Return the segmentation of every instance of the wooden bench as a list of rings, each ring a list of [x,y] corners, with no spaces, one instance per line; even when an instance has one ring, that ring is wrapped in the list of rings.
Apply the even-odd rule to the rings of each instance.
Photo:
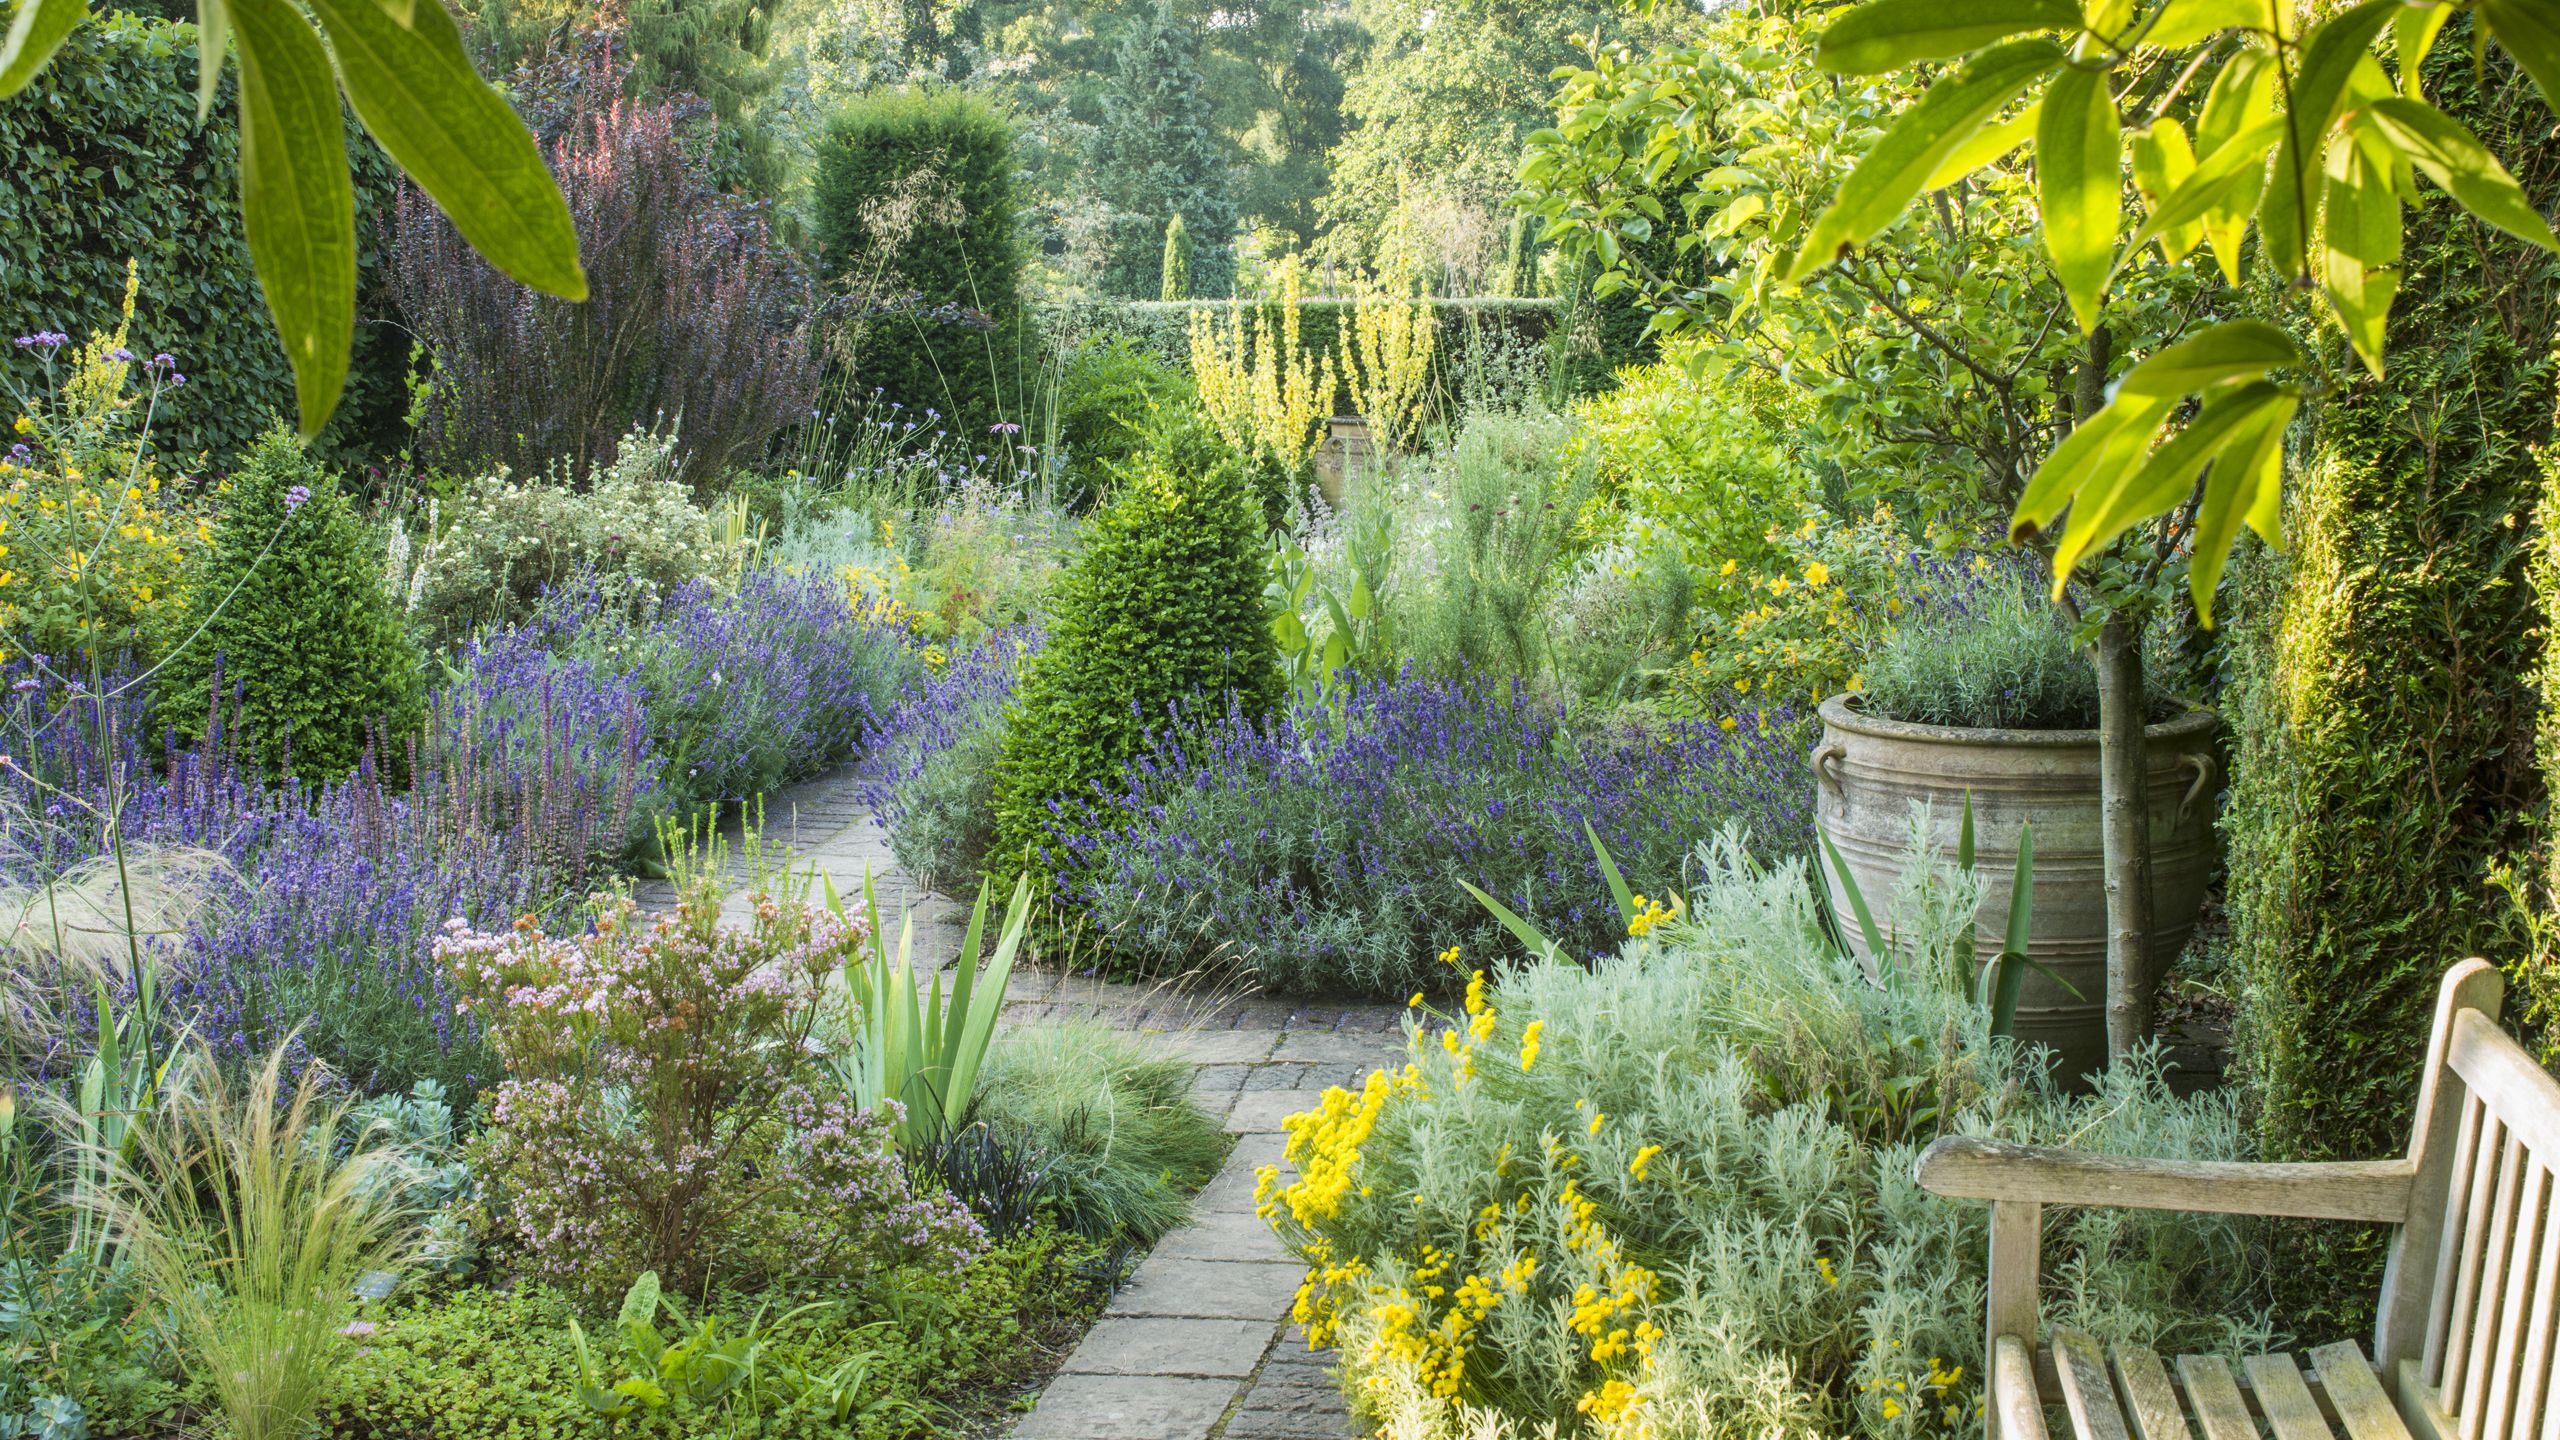
[[[2495,1024],[2504,988],[2496,968],[2474,958],[2453,969],[2442,986],[2408,1155],[2377,1162],[2266,1164],[2150,1161],[1950,1137],[1935,1142],[1918,1162],[1918,1182],[1937,1195],[1991,1201],[1987,1429],[1992,1440],[2047,1440],[2047,1407],[2059,1407],[2082,1440],[2408,1440],[2560,1440],[2560,1386],[2554,1386],[2555,1311],[2560,1311],[2560,1213],[2551,1166],[2560,1164],[2560,1084]],[[2046,1205],[2096,1205],[2396,1224],[2370,1357],[2349,1341],[2307,1351],[2307,1370],[2290,1354],[2249,1357],[2235,1370],[2217,1357],[2181,1356],[2172,1364],[2138,1346],[2106,1351],[2087,1336],[2060,1329],[2038,1347],[2040,1209]]]

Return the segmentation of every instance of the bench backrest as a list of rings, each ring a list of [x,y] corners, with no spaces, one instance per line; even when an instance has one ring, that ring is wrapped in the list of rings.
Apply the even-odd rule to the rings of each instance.
[[[2440,996],[2410,1149],[2414,1172],[2408,1218],[2394,1243],[2381,1297],[2373,1358],[2414,1427],[2467,1437],[2560,1437],[2560,1400],[2553,1388],[2555,1325],[2560,1323],[2560,1209],[2552,1168],[2560,1163],[2560,1084],[2496,1025],[2504,987],[2496,968],[2474,958],[2447,975]]]

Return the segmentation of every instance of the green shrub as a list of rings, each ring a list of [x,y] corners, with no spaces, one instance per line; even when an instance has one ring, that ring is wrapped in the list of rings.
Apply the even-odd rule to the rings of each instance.
[[[1577,428],[1571,444],[1593,466],[1597,493],[1584,527],[1621,526],[1664,530],[1677,539],[1688,566],[1713,577],[1731,560],[1740,572],[1757,574],[1784,559],[1770,532],[1802,512],[1814,495],[1802,458],[1790,451],[1789,436],[1804,407],[1796,392],[1777,380],[1744,369],[1717,383],[1704,384],[1676,357],[1629,371],[1617,388],[1584,400],[1572,408]]]
[[[463,639],[477,625],[518,623],[533,615],[545,590],[582,575],[636,581],[640,597],[662,596],[725,565],[730,559],[715,542],[710,517],[675,478],[677,437],[634,430],[583,491],[563,463],[536,479],[519,479],[503,469],[468,482],[437,510],[440,528],[422,549],[413,572],[398,579],[431,643],[441,648]]]
[[[379,734],[394,756],[424,716],[423,658],[385,589],[379,549],[330,474],[312,460],[290,430],[279,424],[251,447],[214,524],[209,558],[193,581],[172,642],[183,642],[164,669],[159,695],[165,721],[188,739],[200,737],[209,722],[217,674],[227,703],[236,694],[247,742],[271,772],[285,768],[311,782],[341,778],[355,768],[369,741]]]
[[[718,1297],[714,1310],[733,1333],[763,1310],[768,1325],[807,1299],[837,1302],[773,1327],[761,1359],[823,1378],[851,1363],[867,1364],[851,1420],[818,1413],[811,1402],[763,1411],[734,1401],[719,1417],[717,1433],[735,1440],[918,1440],[955,1433],[955,1422],[983,1421],[997,1413],[1018,1381],[1037,1373],[1100,1305],[1102,1269],[1089,1242],[1043,1227],[998,1244],[965,1268],[901,1268],[858,1288],[813,1296],[791,1291]],[[567,1324],[578,1317],[598,1347],[612,1345],[610,1315],[582,1312],[554,1291],[530,1283],[505,1291],[474,1289],[398,1302],[376,1318],[344,1364],[320,1417],[323,1434],[398,1440],[673,1440],[701,1433],[698,1414],[645,1412],[612,1426],[579,1400],[579,1368]]]
[[[1973,1432],[1981,1396],[1987,1206],[1930,1198],[1912,1180],[1916,1153],[1934,1134],[1952,1132],[2118,1153],[2228,1159],[2244,1150],[2232,1097],[2171,1098],[2154,1063],[2119,1065],[2091,1097],[2057,1094],[2039,1066],[1989,1038],[1983,1012],[1936,983],[1880,989],[1832,948],[1801,862],[1759,870],[1733,833],[1700,854],[1691,905],[1595,968],[1540,962],[1473,985],[1447,1031],[1414,1035],[1409,1062],[1288,1121],[1287,1171],[1266,1171],[1263,1209],[1311,1268],[1295,1316],[1341,1356],[1345,1393],[1381,1434],[1490,1440],[1558,1434],[1790,1440]],[[2266,1340],[2245,1221],[2159,1212],[2074,1208],[2046,1221],[2045,1319],[2170,1351],[2225,1351]]]
[[[1054,391],[1055,445],[1062,446],[1070,478],[1086,494],[1098,494],[1113,467],[1126,462],[1145,442],[1150,417],[1161,408],[1187,406],[1193,389],[1186,370],[1120,335],[1106,334],[1085,339],[1061,358]]]
[[[1450,675],[1542,678],[1558,659],[1561,636],[1547,622],[1547,605],[1575,552],[1574,523],[1591,494],[1592,468],[1570,450],[1570,428],[1557,418],[1484,415],[1471,419],[1448,450],[1433,457],[1424,479],[1422,532],[1431,550],[1429,563],[1412,567],[1428,578],[1402,590],[1393,625],[1417,664]]]
[[[995,782],[999,870],[1019,865],[1046,875],[1054,862],[1044,857],[1054,800],[1082,797],[1136,751],[1148,727],[1165,723],[1173,706],[1210,704],[1227,694],[1248,714],[1266,713],[1283,688],[1264,606],[1265,563],[1243,466],[1195,416],[1165,423],[1146,451],[1121,470],[1112,499],[1088,522],[1080,554],[1057,582],[1046,648],[1029,662],[1000,749]]]
[[[1023,258],[1016,233],[1013,140],[1010,124],[985,100],[957,89],[934,87],[867,93],[834,117],[818,145],[812,196],[813,228],[829,273],[860,302],[840,338],[837,360],[863,394],[876,387],[913,410],[935,409],[964,438],[982,437],[1017,407]]]
[[[1868,712],[1898,721],[1943,726],[2053,730],[2095,729],[2099,705],[2094,668],[2075,643],[2065,618],[2039,594],[2030,593],[2031,580],[2005,578],[1975,594],[1968,609],[1936,612],[1929,623],[1903,626],[1870,652],[1865,668],[1863,691]]]
[[[249,259],[239,211],[239,131],[234,73],[224,71],[211,118],[198,123],[195,27],[109,10],[76,27],[23,93],[0,105],[0,153],[11,161],[0,175],[0,338],[53,330],[77,335],[115,330],[129,260],[137,264],[142,284],[129,346],[136,354],[173,353],[189,382],[164,396],[151,428],[172,456],[211,450],[217,460],[249,445],[277,413],[294,413],[292,377]],[[392,326],[360,324],[350,389],[328,434],[335,441],[398,418],[408,344]],[[360,285],[380,274],[377,216],[387,212],[396,182],[391,164],[360,126],[347,125],[346,141],[355,181]],[[23,390],[41,389],[38,359],[21,347],[0,347],[0,370]]]
[[[2556,375],[2550,338],[2560,326],[2560,261],[2473,223],[2439,197],[2411,214],[2384,379],[2362,376],[2317,407],[2286,517],[2287,556],[2245,574],[2232,631],[2233,785],[2225,804],[2233,954],[2241,989],[2239,1070],[2259,1092],[2261,1139],[2272,1160],[2373,1159],[2405,1146],[2438,979],[2464,955],[2518,953],[2498,931],[2503,907],[2485,881],[2493,864],[2521,850],[2537,787],[2526,748],[2537,706],[2527,671],[2539,647],[2518,516],[2530,513],[2540,486],[2531,448],[2551,439]],[[2304,1328],[2347,1334],[2367,1324],[2387,1233],[2381,1227],[2291,1226],[2277,1268]],[[2529,79],[2501,58],[2476,71],[2457,30],[2427,68],[2427,93],[2457,119],[2531,157],[2518,172],[2536,209],[2560,207],[2560,151],[2514,125],[2533,98]]]
[[[1226,1156],[1224,1132],[1194,1103],[1192,1066],[1180,1058],[1152,1055],[1124,1033],[1086,1024],[1015,1027],[1000,1034],[982,1069],[973,1115],[1008,1143],[1028,1147],[1046,1164],[1049,1203],[1066,1226],[1097,1242],[1124,1239],[1150,1245],[1189,1216],[1188,1195],[1212,1176]]]

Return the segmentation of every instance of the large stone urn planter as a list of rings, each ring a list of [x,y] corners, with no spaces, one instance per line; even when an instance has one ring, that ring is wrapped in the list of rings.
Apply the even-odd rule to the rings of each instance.
[[[2001,944],[2021,828],[2033,823],[2031,958],[2053,975],[2030,970],[2024,981],[2015,1033],[2055,1051],[2062,1076],[2077,1079],[2105,1063],[2106,928],[2098,732],[1977,729],[1913,724],[1866,716],[1849,695],[1822,703],[1823,735],[1814,755],[1817,826],[1839,852],[1881,924],[1902,872],[1913,801],[1930,801],[1931,844],[1952,861],[1967,794],[1973,801],[1976,864],[1987,883],[1977,921],[1980,954],[1995,954]],[[2206,892],[2213,857],[2212,794],[2219,772],[2210,746],[2220,721],[2211,710],[2198,709],[2146,728],[2151,851],[2150,951],[2156,965],[2165,966],[2187,943]],[[1832,900],[1846,914],[1845,896],[1827,860],[1819,867]],[[1852,924],[1850,942],[1871,969],[1875,960]]]

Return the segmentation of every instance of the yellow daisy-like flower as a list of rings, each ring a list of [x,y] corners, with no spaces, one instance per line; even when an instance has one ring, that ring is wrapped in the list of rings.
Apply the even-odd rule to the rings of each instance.
[[[1817,561],[1807,565],[1803,572],[1805,583],[1810,586],[1819,588],[1826,584],[1830,577],[1830,571],[1824,563]]]

